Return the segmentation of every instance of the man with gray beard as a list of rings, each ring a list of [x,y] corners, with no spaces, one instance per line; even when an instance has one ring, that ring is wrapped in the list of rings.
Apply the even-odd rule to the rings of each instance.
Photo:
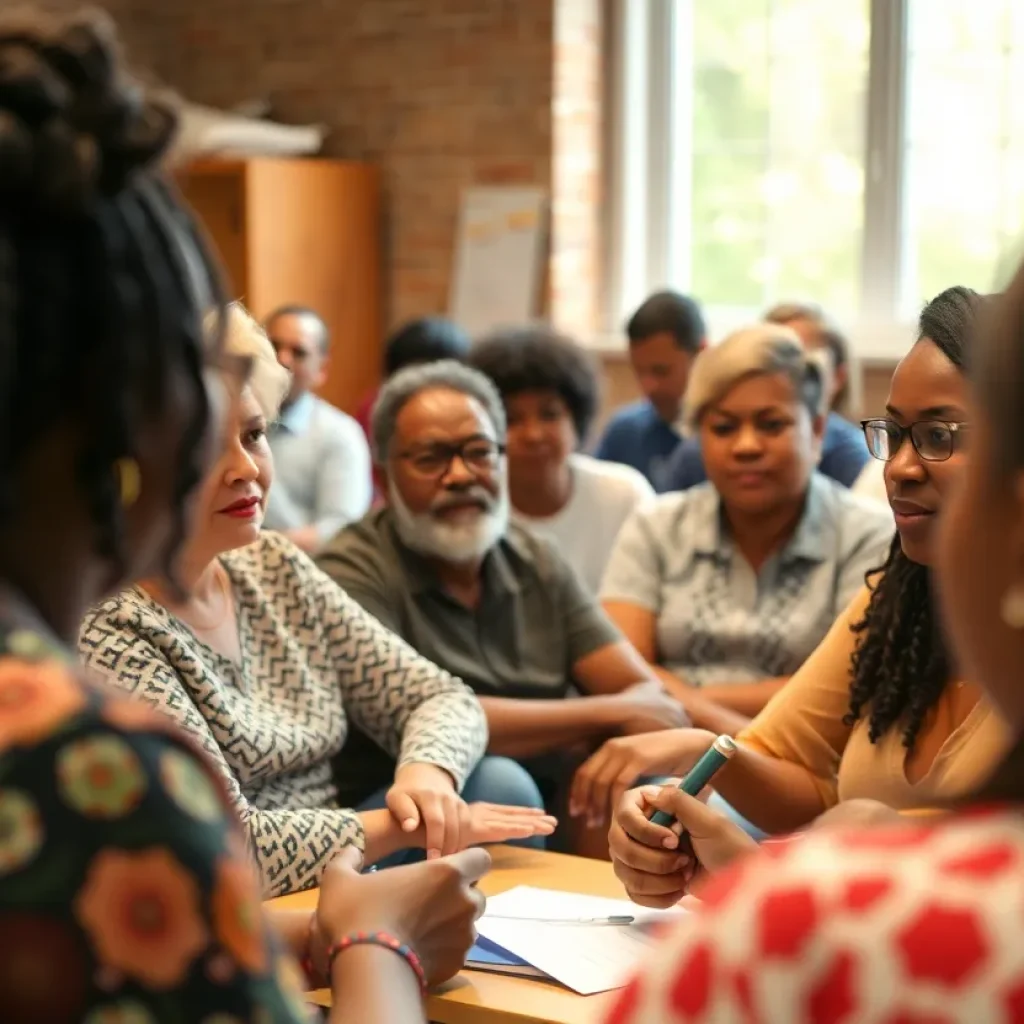
[[[388,504],[343,530],[321,554],[318,564],[374,616],[435,663],[465,681],[479,696],[491,730],[489,752],[515,759],[531,773],[549,807],[555,810],[569,789],[574,761],[612,737],[686,725],[682,707],[664,691],[641,657],[612,624],[561,554],[548,542],[509,522],[504,403],[488,378],[458,362],[444,361],[404,370],[385,383],[371,417],[374,455],[386,478]],[[635,782],[626,766],[589,786],[569,814],[592,829],[602,829],[617,796]]]

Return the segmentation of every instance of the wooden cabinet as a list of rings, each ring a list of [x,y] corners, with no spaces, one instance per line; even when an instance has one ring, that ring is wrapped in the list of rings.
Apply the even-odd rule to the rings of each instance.
[[[380,177],[376,166],[353,162],[312,159],[260,159],[240,160],[204,160],[179,169],[176,176],[183,194],[199,215],[222,258],[234,296],[241,299],[260,320],[282,304],[298,303],[318,310],[330,329],[332,339],[327,381],[321,391],[323,398],[352,413],[365,395],[379,383],[381,355]]]

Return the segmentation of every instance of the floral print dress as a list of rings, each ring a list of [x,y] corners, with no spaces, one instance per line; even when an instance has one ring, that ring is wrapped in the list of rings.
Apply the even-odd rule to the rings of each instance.
[[[84,683],[62,651],[32,630],[10,628],[0,621],[0,1018],[9,1023],[26,1022],[106,1024],[296,1022],[308,1019],[299,994],[297,969],[278,950],[267,932],[245,844],[229,815],[220,783],[166,719],[138,703],[104,694]]]

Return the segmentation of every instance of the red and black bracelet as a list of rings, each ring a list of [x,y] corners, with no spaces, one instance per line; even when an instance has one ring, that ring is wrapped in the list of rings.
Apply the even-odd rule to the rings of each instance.
[[[425,972],[420,959],[411,947],[388,933],[381,931],[374,932],[359,932],[351,933],[329,947],[327,953],[327,969],[329,977],[335,958],[346,950],[359,945],[373,945],[390,950],[403,958],[416,976],[421,992],[425,995],[428,987]]]

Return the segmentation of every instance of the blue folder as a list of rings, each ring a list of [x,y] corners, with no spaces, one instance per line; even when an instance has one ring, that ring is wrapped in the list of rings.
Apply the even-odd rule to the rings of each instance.
[[[468,968],[505,974],[538,978],[548,978],[546,974],[531,965],[525,960],[516,956],[483,936],[478,936],[475,943],[467,955],[466,966]]]

